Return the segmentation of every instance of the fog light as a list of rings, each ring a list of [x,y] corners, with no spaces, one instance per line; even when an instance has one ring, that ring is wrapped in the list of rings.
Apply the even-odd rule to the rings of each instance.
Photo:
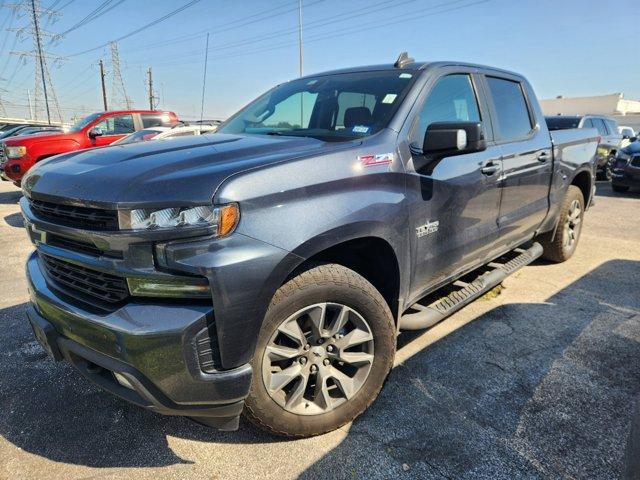
[[[207,279],[203,278],[179,277],[180,278],[167,279],[127,278],[128,287],[131,295],[137,296],[156,297],[189,298],[210,298],[211,296],[209,285]]]
[[[133,386],[128,379],[121,374],[117,372],[113,372],[113,374],[115,378],[120,385],[129,389],[134,390]]]

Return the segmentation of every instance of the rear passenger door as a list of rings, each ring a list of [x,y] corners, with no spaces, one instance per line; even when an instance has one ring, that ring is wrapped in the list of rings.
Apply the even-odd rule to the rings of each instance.
[[[533,235],[545,217],[549,207],[549,190],[552,172],[552,157],[550,137],[541,113],[535,110],[530,98],[534,98],[527,84],[517,77],[505,74],[493,76],[488,74],[484,77],[491,106],[494,134],[501,149],[503,170],[499,182],[501,192],[500,209],[498,219],[501,240],[505,247],[517,245]]]

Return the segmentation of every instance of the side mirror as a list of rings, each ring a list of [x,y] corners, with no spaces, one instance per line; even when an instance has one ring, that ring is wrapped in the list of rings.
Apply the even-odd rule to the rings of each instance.
[[[429,125],[427,129],[423,143],[423,154],[427,155],[431,154],[450,155],[449,156],[482,151],[486,150],[486,144],[481,122],[437,122]]]
[[[639,139],[635,136],[632,137],[631,138],[630,136],[629,141],[633,143],[634,142],[638,140]]]
[[[630,136],[628,135],[622,135],[622,139],[624,140],[625,139],[630,139]]]
[[[95,127],[91,129],[90,129],[88,133],[88,134],[90,138],[94,139],[97,137],[102,136],[104,135],[104,131],[100,128],[99,127]]]

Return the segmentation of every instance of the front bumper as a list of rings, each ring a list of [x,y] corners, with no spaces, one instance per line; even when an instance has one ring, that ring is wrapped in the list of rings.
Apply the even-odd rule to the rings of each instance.
[[[36,251],[27,260],[27,276],[32,305],[28,309],[28,316],[41,343],[46,342],[54,357],[63,358],[73,365],[85,376],[107,390],[135,404],[163,414],[188,416],[223,429],[235,429],[251,382],[251,369],[248,364],[215,373],[204,373],[199,366],[196,336],[211,323],[213,312],[212,306],[165,302],[156,304],[145,302],[129,303],[109,314],[92,314],[68,302],[48,284]],[[129,388],[118,381],[114,372],[127,379]]]
[[[640,168],[628,167],[625,169],[615,169],[612,173],[612,184],[621,186],[632,187],[640,187]]]

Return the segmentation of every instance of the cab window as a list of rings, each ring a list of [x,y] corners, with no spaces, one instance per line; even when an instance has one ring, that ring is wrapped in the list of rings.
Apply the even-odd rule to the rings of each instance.
[[[120,135],[132,133],[135,131],[133,118],[132,115],[117,115],[115,116],[108,117],[96,124],[95,127],[102,129],[104,135]]]
[[[530,114],[521,83],[507,79],[487,76],[487,82],[496,113],[499,132],[499,136],[502,141],[513,141],[527,137],[530,133],[533,127]]]
[[[414,149],[421,150],[427,129],[430,124],[438,122],[479,122],[481,118],[479,108],[470,75],[466,74],[451,74],[440,79],[429,94],[425,102],[416,126],[411,136],[411,145]]]

